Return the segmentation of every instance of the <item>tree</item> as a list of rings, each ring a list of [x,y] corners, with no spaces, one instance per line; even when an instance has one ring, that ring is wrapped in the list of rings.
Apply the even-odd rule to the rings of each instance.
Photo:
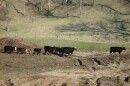
[[[80,16],[82,19],[82,5],[83,1],[81,0],[79,1],[80,11]]]
[[[6,26],[5,30],[8,31],[9,31],[9,20],[10,22],[9,13],[8,7],[9,9],[9,4],[6,0],[2,0],[0,6],[1,6],[0,9],[1,7],[0,12],[2,15],[0,15],[1,18],[2,16],[2,19],[6,21]]]
[[[93,0],[93,6],[97,5],[96,4],[95,0]]]
[[[129,3],[130,3],[130,0],[123,0],[126,1]]]
[[[24,8],[23,12],[25,15],[26,9],[26,2],[27,1],[23,0],[23,8]]]

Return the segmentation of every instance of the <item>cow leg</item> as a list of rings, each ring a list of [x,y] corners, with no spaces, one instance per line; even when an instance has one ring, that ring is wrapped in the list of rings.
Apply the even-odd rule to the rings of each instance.
[[[35,51],[32,53],[35,54]]]
[[[63,51],[61,55],[64,56],[64,52]]]
[[[36,54],[38,55],[39,54],[38,50]]]
[[[112,51],[110,51],[110,54],[112,54]]]
[[[49,51],[48,53],[47,51],[47,55],[50,55]]]
[[[37,51],[37,55],[40,54],[40,51]]]
[[[11,52],[13,51],[9,51],[9,54],[13,53]]]
[[[8,52],[6,51],[8,50],[4,50],[4,53]]]
[[[47,51],[45,51],[45,56],[47,53]]]
[[[42,52],[40,51],[37,53],[40,54]]]

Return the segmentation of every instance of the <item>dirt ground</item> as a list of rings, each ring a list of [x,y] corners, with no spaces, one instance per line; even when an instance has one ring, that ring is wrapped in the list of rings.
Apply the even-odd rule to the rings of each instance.
[[[15,54],[17,53],[10,54],[0,53],[0,76],[1,82],[0,80],[1,85],[0,86],[106,86],[107,83],[107,86],[130,86],[130,56],[129,54],[117,55],[106,55],[108,54],[102,55],[84,56],[76,56],[76,54],[66,57],[61,57],[54,55],[42,55],[19,54]]]
[[[130,55],[128,52],[120,55],[116,54],[111,55],[110,56],[108,52],[85,52],[87,53],[79,52],[74,52],[74,54],[70,56],[65,56],[61,57],[56,55],[47,55],[39,54],[41,55],[25,54],[19,54],[15,53],[11,54],[4,53],[0,53],[0,86],[130,86]],[[25,43],[29,45],[31,44],[27,43]]]

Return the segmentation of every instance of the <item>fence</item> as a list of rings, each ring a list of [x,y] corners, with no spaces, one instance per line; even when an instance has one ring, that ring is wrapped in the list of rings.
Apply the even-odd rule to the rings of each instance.
[[[13,35],[15,34],[11,35],[13,34],[3,34],[5,35],[0,35],[0,38],[4,37],[8,37],[21,38],[29,39],[34,38],[39,38],[43,39],[41,38],[46,39],[56,39],[71,40],[77,41],[90,42],[130,42],[130,37],[124,37],[126,38],[122,37],[118,37],[118,39],[116,36],[114,37],[109,36],[105,37],[103,37],[99,35],[91,36],[85,35],[81,35],[67,34],[59,34],[45,35],[40,35],[36,34],[30,35],[17,34]]]

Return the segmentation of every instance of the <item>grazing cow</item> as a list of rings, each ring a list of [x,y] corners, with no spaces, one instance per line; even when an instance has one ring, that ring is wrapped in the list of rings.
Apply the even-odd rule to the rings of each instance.
[[[27,49],[25,48],[17,48],[17,53],[24,54],[25,53],[26,54],[27,53]]]
[[[17,48],[12,46],[4,46],[4,53],[11,53],[15,50],[17,50]]]
[[[67,55],[73,54],[74,50],[76,50],[76,48],[72,47],[61,47],[60,51],[59,51],[63,57],[64,54],[69,54]]]
[[[46,54],[50,55],[48,54],[54,54],[56,47],[46,46],[44,46],[45,55]]]
[[[41,48],[34,48],[33,52],[34,50],[33,54],[37,54],[37,55],[41,53]]]
[[[118,52],[120,55],[123,50],[127,51],[126,50],[126,48],[124,47],[110,47],[110,54],[113,53]]]

